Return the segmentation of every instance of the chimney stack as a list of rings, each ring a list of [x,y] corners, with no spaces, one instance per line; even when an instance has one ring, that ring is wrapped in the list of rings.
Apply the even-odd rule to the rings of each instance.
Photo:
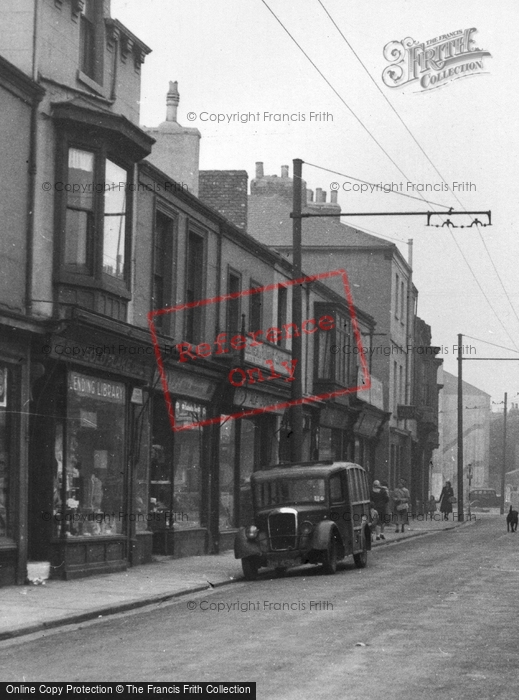
[[[264,177],[264,173],[263,162],[256,162],[256,179],[260,179]]]
[[[176,81],[174,82],[170,81],[169,86],[169,90],[167,94],[167,99],[166,101],[167,107],[166,122],[177,122],[177,112],[179,101],[178,82]]]
[[[286,178],[290,177],[289,176],[289,166],[287,165],[282,165],[281,168],[281,177]]]

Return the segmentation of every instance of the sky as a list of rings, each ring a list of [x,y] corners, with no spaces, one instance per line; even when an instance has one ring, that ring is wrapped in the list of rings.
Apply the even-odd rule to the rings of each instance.
[[[473,211],[492,211],[492,226],[466,228],[470,217],[451,217],[457,228],[426,226],[426,217],[406,216],[348,218],[341,221],[393,240],[407,259],[409,238],[413,240],[413,281],[419,292],[418,313],[432,328],[433,344],[441,347],[445,370],[457,375],[456,350],[458,333],[464,333],[465,357],[514,358],[518,361],[468,361],[463,364],[463,378],[491,395],[496,407],[507,391],[509,402],[519,402],[519,239],[518,235],[519,115],[517,92],[516,41],[511,28],[519,24],[519,3],[512,0],[438,0],[433,3],[405,0],[188,0],[112,0],[112,14],[152,49],[142,68],[141,124],[151,127],[165,120],[165,98],[170,80],[177,80],[180,94],[178,122],[201,130],[200,169],[244,169],[253,179],[256,161],[264,161],[265,175],[278,174],[297,157],[304,160],[303,175],[308,187],[329,190],[331,182],[338,183],[342,211],[356,212],[446,210],[438,205]],[[417,81],[389,88],[381,76],[390,63],[384,56],[385,45],[408,38],[420,43],[472,27],[472,47],[487,51],[480,72],[443,83],[440,87],[424,89]],[[353,177],[371,183],[392,184],[417,197],[424,185],[436,186],[436,191],[422,193],[432,204],[379,190],[365,192],[353,191]],[[260,119],[241,121],[232,115],[259,114]],[[264,115],[294,114],[289,122]],[[231,115],[223,122],[211,121],[209,115]],[[307,164],[312,164],[342,173],[336,176]],[[277,16],[301,48],[291,39],[272,13]],[[453,183],[469,183],[454,194]],[[325,119],[311,119],[311,113],[327,115]]]

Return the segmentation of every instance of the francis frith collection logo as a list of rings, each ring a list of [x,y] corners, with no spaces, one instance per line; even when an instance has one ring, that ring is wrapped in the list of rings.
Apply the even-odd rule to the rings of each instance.
[[[386,86],[393,88],[405,86],[417,82],[422,90],[428,90],[443,86],[447,83],[457,79],[484,73],[483,59],[491,56],[490,52],[476,47],[472,35],[477,32],[476,28],[455,31],[420,43],[409,37],[399,41],[391,41],[384,47],[383,54],[385,59],[391,63],[382,73],[382,79]]]

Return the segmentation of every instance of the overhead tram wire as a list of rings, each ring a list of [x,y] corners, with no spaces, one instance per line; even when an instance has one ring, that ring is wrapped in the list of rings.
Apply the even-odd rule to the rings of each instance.
[[[508,330],[501,320],[494,307],[483,288],[469,262],[455,237],[450,227],[448,227],[449,232],[464,261],[467,266],[480,290],[492,311],[495,317],[513,344],[517,347],[515,342]],[[338,175],[342,177],[351,177],[347,175],[315,164],[304,162],[308,166]],[[404,193],[395,192],[395,194],[402,194],[405,196],[411,196]],[[426,203],[433,203],[428,200],[426,200],[422,197]],[[447,205],[439,205],[443,207]],[[517,350],[519,353],[519,348]]]
[[[519,350],[515,350],[499,344],[494,343],[490,341],[474,337],[467,334],[463,334],[463,337],[478,341],[478,342],[482,342],[496,347],[507,350],[512,352],[519,353]]]
[[[372,183],[368,181],[327,168],[311,163],[304,161],[306,165],[343,177],[374,187],[380,187],[381,183]],[[426,200],[423,196],[419,197],[402,192],[393,190],[388,190],[386,191],[382,189],[383,192],[389,194],[393,194],[409,198],[419,201],[423,201],[429,204],[441,207],[449,208],[449,205],[438,203],[431,200]]]
[[[384,99],[406,130],[427,160],[444,183],[446,180],[420,143],[381,88],[375,80],[362,60],[344,34],[321,0],[317,0],[326,14],[356,58],[359,62],[370,79]],[[518,322],[519,322],[519,317],[513,305],[500,274],[481,233],[480,227],[476,224],[477,230],[490,261],[509,304]],[[467,209],[453,190],[452,194],[463,210]],[[473,222],[475,220],[469,215]]]
[[[410,181],[408,177],[384,148],[376,138],[348,104],[302,47],[267,3],[266,0],[260,0],[272,15],[285,32],[326,83],[362,127],[404,177],[406,181]],[[448,226],[450,233],[464,260],[484,297],[499,323],[514,345],[517,346],[514,340],[499,317],[474,272],[452,232]],[[427,203],[424,197],[420,196],[422,200]],[[441,216],[443,213],[436,212]]]
[[[410,181],[408,177],[373,134],[357,115],[340,94],[328,79],[306,52],[270,7],[265,0],[261,1],[292,40],[310,63],[338,98],[381,150],[407,181]],[[422,201],[427,201],[422,197]]]

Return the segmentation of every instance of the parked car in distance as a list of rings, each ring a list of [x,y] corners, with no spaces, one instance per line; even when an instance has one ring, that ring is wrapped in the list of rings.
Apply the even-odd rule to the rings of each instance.
[[[488,488],[480,488],[469,491],[469,499],[471,508],[479,508],[483,509],[488,508],[497,508],[501,506],[501,496],[496,494],[496,490]]]
[[[244,576],[249,580],[256,580],[260,567],[270,567],[279,572],[306,563],[321,564],[325,574],[335,574],[337,562],[351,554],[358,569],[367,565],[367,552],[371,549],[369,485],[367,472],[359,465],[346,462],[320,462],[278,466],[254,472],[251,477],[251,487],[253,511],[253,522],[239,530],[235,538],[235,557],[241,559]]]

